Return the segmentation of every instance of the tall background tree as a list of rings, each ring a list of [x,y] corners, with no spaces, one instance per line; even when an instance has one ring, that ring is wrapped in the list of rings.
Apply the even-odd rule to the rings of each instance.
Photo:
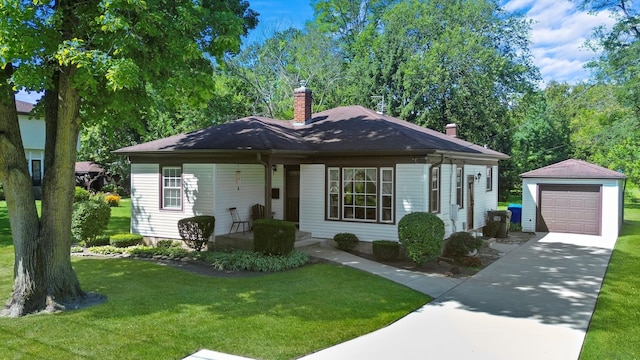
[[[213,61],[228,51],[239,51],[240,37],[257,24],[256,13],[249,9],[247,1],[238,0],[193,2],[177,0],[169,6],[163,1],[98,0],[74,1],[7,0],[0,7],[0,90],[0,180],[4,187],[15,250],[14,281],[13,292],[1,315],[19,316],[44,310],[52,311],[86,299],[87,294],[82,290],[70,261],[71,219],[77,139],[83,122],[109,120],[112,126],[131,122],[144,113],[156,94],[169,106],[176,106],[186,97],[193,107],[212,98]],[[32,191],[15,108],[15,92],[17,88],[45,92],[39,106],[44,114],[46,130],[42,208],[42,215],[38,216]]]
[[[640,3],[628,0],[585,0],[580,2],[581,7],[595,13],[607,11],[616,19],[616,23],[610,28],[602,26],[595,29],[592,38],[586,44],[600,53],[600,57],[589,64],[594,71],[595,79],[601,86],[605,86],[608,91],[612,91],[617,104],[609,103],[609,109],[618,108],[613,111],[614,116],[601,123],[602,130],[596,136],[598,145],[602,143],[603,147],[597,147],[599,151],[590,157],[595,161],[616,170],[622,171],[636,184],[640,184],[640,168],[637,155],[640,151]]]

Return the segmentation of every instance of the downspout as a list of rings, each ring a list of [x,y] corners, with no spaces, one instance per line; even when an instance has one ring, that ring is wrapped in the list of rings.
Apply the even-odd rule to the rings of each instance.
[[[262,159],[261,153],[257,152],[257,161],[264,166],[265,170],[265,182],[264,197],[265,213],[265,217],[271,218],[272,210],[271,198],[272,178],[271,169],[270,156],[268,162],[264,162]]]
[[[622,197],[622,207],[621,205],[622,211],[622,219],[619,219],[618,235],[619,234],[620,234],[624,221],[625,205],[627,178],[625,178],[624,181]]]
[[[451,212],[453,208],[452,197],[451,192],[452,194],[452,190],[456,191],[456,197],[457,195],[457,182],[455,187],[451,185],[453,185],[453,162],[452,158],[449,159],[450,165],[450,179],[449,186],[450,184],[449,195],[449,204],[450,218],[452,222],[452,233],[455,233],[457,229],[456,230],[456,226],[457,212],[455,215]],[[458,210],[456,205],[456,207],[456,213]]]

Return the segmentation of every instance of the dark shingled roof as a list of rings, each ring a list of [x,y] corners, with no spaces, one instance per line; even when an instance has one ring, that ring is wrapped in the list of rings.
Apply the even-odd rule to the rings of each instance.
[[[189,133],[174,136],[117,150],[115,153],[125,154],[159,153],[167,151],[203,150],[218,151],[241,150],[259,150],[290,151],[304,153],[376,152],[433,151],[456,152],[487,156],[492,158],[507,159],[507,155],[401,120],[375,112],[360,106],[347,106],[332,109],[317,113],[304,125],[296,125],[291,121],[277,120],[260,117],[248,117]]]
[[[95,163],[91,161],[85,161],[81,162],[76,162],[75,165],[75,172],[78,173],[92,173],[90,172],[100,173],[105,171],[104,167],[102,167],[102,165]]]
[[[548,178],[583,179],[622,179],[627,177],[624,174],[593,164],[581,160],[573,159],[569,159],[564,161],[524,173],[520,175],[523,178]]]
[[[18,100],[16,100],[16,108],[18,113],[21,114],[29,114],[34,107],[36,105],[34,105],[30,103]]]

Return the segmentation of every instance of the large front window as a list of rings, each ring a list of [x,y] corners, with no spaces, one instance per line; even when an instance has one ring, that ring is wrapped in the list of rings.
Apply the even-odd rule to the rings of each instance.
[[[394,179],[393,168],[357,168],[353,167],[345,168],[332,167],[328,169],[327,208],[327,218],[335,220],[393,223],[394,219]]]
[[[181,209],[182,191],[182,176],[180,167],[162,167],[162,209]]]

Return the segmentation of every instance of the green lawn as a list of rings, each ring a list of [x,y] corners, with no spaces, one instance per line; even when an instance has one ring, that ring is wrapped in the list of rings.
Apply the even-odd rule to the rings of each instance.
[[[622,233],[618,240],[609,265],[597,303],[596,310],[590,324],[580,358],[581,359],[640,359],[640,192],[637,188],[630,190],[633,195],[626,203],[625,212],[625,221]]]
[[[286,272],[246,278],[217,278],[197,275],[139,260],[73,258],[73,264],[84,290],[102,293],[108,297],[107,303],[86,309],[51,315],[38,315],[15,319],[0,318],[0,358],[51,359],[178,359],[204,348],[261,359],[293,359],[380,328],[396,320],[429,301],[428,297],[402,286],[363,272],[341,266],[326,264],[313,265]],[[10,294],[12,283],[13,249],[4,201],[0,203],[0,297],[6,299]],[[122,208],[114,208],[109,231],[115,233],[129,230],[128,202],[124,202]]]

